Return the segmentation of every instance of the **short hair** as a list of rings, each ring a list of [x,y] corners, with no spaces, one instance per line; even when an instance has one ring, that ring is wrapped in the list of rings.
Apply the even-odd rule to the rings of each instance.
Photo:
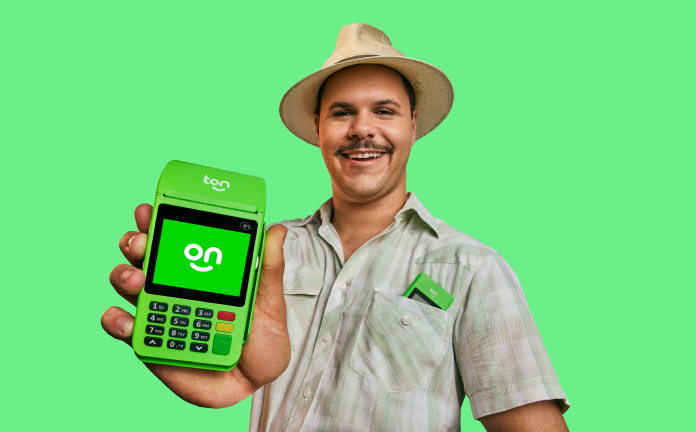
[[[415,92],[413,87],[407,78],[397,71],[394,71],[399,74],[402,80],[403,87],[407,95],[409,101],[410,107],[411,117],[413,117],[413,113],[415,108],[416,102],[416,97]],[[329,79],[327,78],[322,84],[319,89],[317,97],[315,112],[317,114],[321,113],[320,112],[321,99],[323,94],[325,82]]]

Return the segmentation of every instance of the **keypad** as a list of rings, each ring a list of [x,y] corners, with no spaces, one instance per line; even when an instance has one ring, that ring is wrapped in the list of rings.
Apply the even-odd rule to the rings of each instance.
[[[210,333],[197,331],[193,331],[192,334],[192,340],[208,341],[210,338]]]
[[[163,338],[151,337],[145,337],[144,341],[145,345],[155,347],[161,347],[163,342]]]
[[[190,345],[190,351],[204,353],[208,351],[208,345],[203,343],[199,343],[193,342]]]
[[[196,319],[194,322],[193,327],[197,329],[201,329],[208,330],[212,328],[212,323],[211,321],[201,320]]]
[[[170,320],[170,324],[178,326],[187,327],[189,323],[189,318],[180,317],[174,316],[172,316]]]
[[[160,326],[151,325],[147,325],[146,328],[146,333],[148,334],[159,335],[163,335],[165,330],[164,327]]]
[[[186,338],[187,334],[187,330],[183,329],[175,328],[171,328],[169,331],[169,336],[179,338]]]
[[[167,347],[171,349],[184,350],[186,345],[187,344],[183,341],[170,339],[167,343]]]
[[[148,313],[148,320],[149,322],[160,323],[166,323],[166,315],[152,313]]]
[[[191,308],[190,306],[178,305],[174,305],[173,308],[172,312],[177,314],[188,315],[191,313]]]
[[[187,337],[192,341],[188,343],[189,351],[202,354],[208,353],[210,349],[214,355],[229,355],[231,350],[232,336],[236,316],[235,312],[220,311],[204,308],[195,308],[194,315],[198,319],[194,319],[191,332],[186,329],[191,323],[187,315],[191,315],[192,307],[186,305],[174,304],[169,314],[164,314],[170,310],[167,302],[151,301],[148,308],[152,311],[148,313],[145,331],[147,335],[144,340],[145,346],[157,348],[165,345],[169,349],[182,351],[187,349]],[[162,336],[166,334],[169,338],[165,343],[163,338],[155,336]],[[210,329],[217,333],[211,336]],[[167,323],[170,327],[164,327]]]
[[[149,306],[151,310],[155,311],[166,312],[168,309],[168,304],[166,303],[161,302],[151,301]]]
[[[212,318],[213,316],[213,309],[196,308],[195,316],[198,317],[208,318]]]

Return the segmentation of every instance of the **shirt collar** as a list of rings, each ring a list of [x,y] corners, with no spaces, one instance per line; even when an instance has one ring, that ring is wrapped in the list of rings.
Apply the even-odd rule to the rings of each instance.
[[[407,201],[395,216],[396,221],[402,219],[415,212],[420,218],[424,222],[433,230],[438,238],[440,237],[439,229],[437,225],[437,220],[423,205],[413,192],[407,192]],[[329,198],[326,202],[321,205],[314,213],[307,218],[292,226],[298,227],[306,225],[315,220],[319,220],[320,225],[329,225],[333,211],[333,199]]]

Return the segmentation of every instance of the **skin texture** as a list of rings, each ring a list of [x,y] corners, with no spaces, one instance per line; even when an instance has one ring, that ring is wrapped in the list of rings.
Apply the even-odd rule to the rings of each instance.
[[[399,74],[387,67],[375,65],[359,65],[346,68],[334,74],[326,81],[319,112],[315,114],[315,124],[322,157],[331,176],[334,208],[332,222],[340,238],[345,262],[364,244],[389,226],[406,201],[406,167],[411,148],[415,141],[418,109],[411,114],[408,98]],[[244,346],[238,367],[228,372],[211,371],[153,364],[145,364],[163,383],[184,400],[203,407],[224,407],[234,405],[262,386],[276,379],[288,366],[290,351],[282,286],[284,263],[282,247],[287,231],[282,225],[275,225],[268,230],[254,317],[248,343]],[[127,232],[118,244],[130,265],[122,264],[115,267],[109,276],[116,292],[134,305],[145,280],[141,267],[145,251],[152,207],[142,203],[134,212],[138,231]],[[481,418],[481,422],[488,431],[567,431],[565,423],[555,401],[541,401]],[[112,336],[130,345],[134,318],[121,308],[111,307],[102,315],[102,327]],[[378,160],[358,162],[349,160],[345,154],[376,151],[382,154]]]

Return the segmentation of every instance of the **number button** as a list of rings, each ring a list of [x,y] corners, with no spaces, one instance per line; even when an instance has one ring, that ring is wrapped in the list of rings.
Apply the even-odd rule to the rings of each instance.
[[[167,303],[151,301],[149,306],[150,310],[157,311],[166,312],[168,309],[168,305]]]
[[[197,308],[196,310],[196,314],[194,314],[198,317],[208,318],[212,318],[213,316],[213,310],[209,309]]]
[[[171,349],[184,350],[186,345],[185,341],[173,340],[169,339],[168,342],[167,347]]]
[[[166,315],[151,313],[149,314],[148,315],[148,320],[149,322],[160,323],[166,323]]]
[[[192,334],[192,340],[208,341],[210,338],[210,333],[197,331],[193,331]]]
[[[179,338],[186,338],[187,334],[187,330],[183,329],[173,328],[171,328],[169,332],[169,336]]]
[[[152,325],[147,325],[146,328],[146,333],[148,334],[159,335],[163,335],[164,333],[164,327]]]
[[[187,327],[189,323],[189,318],[180,317],[172,316],[170,320],[170,324],[178,326]]]
[[[173,307],[173,313],[175,313],[185,315],[189,315],[191,312],[191,306],[175,305]]]
[[[205,353],[208,349],[208,345],[207,344],[199,343],[192,342],[190,345],[190,351],[195,352]]]
[[[201,329],[208,330],[212,328],[212,325],[211,321],[199,320],[194,320],[194,324],[193,326],[197,329]]]
[[[163,342],[164,341],[160,338],[152,337],[145,337],[144,342],[147,346],[157,347],[161,347]]]

